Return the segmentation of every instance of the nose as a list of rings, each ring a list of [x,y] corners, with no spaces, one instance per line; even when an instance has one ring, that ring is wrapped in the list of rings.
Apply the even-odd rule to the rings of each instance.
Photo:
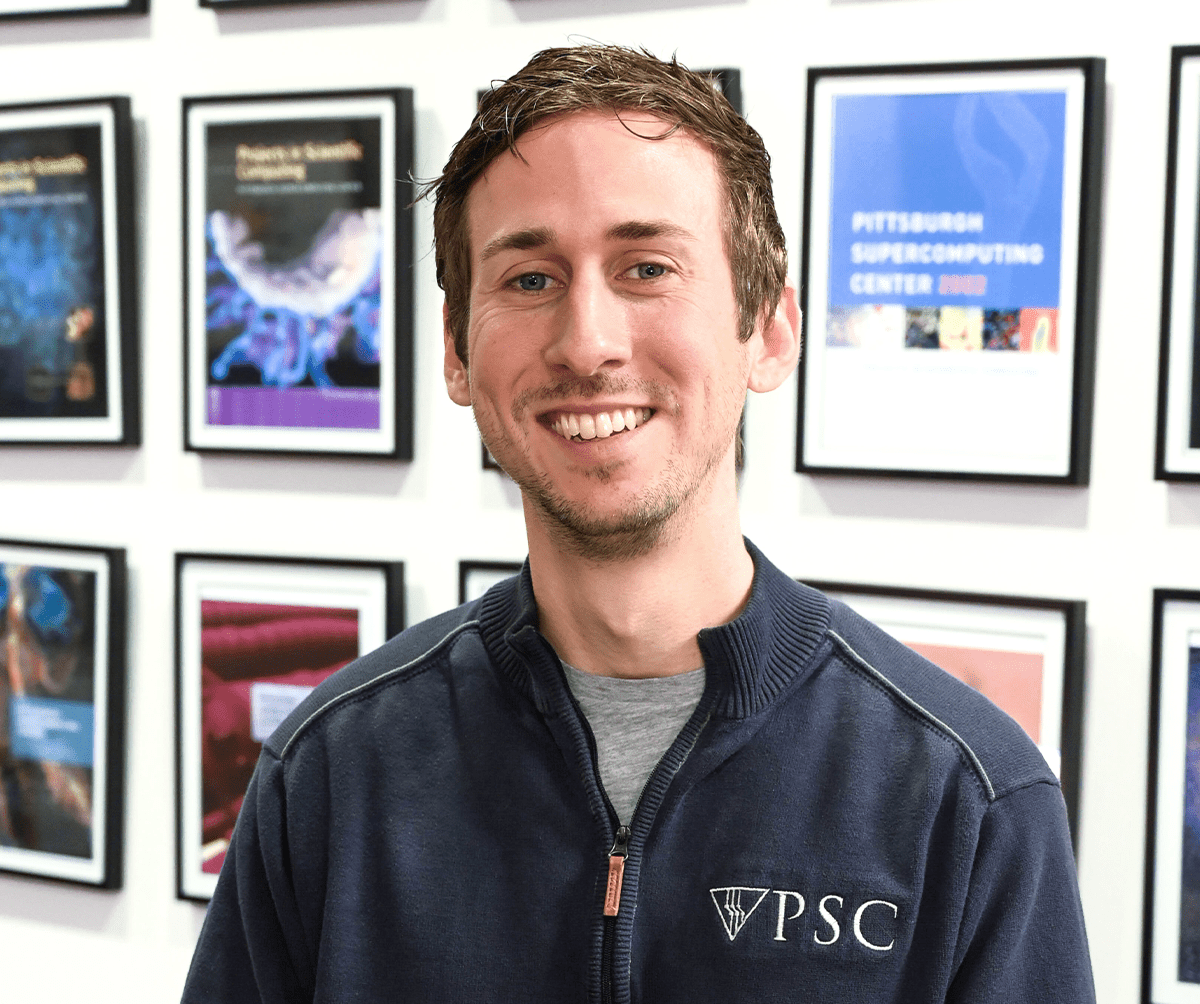
[[[605,368],[617,368],[628,362],[631,355],[631,341],[625,305],[617,294],[601,278],[581,275],[577,273],[560,305],[555,335],[545,351],[545,359],[551,366],[564,368],[578,376],[590,376]]]

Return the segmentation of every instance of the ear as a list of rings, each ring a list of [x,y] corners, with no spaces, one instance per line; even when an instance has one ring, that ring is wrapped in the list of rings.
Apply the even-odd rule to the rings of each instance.
[[[785,284],[775,311],[771,316],[763,320],[751,341],[752,354],[748,383],[749,390],[761,393],[776,389],[785,381],[797,364],[801,348],[801,319],[795,286],[789,279]]]
[[[466,366],[458,356],[453,335],[450,328],[448,306],[444,301],[443,306],[444,359],[444,374],[448,395],[453,402],[462,406],[471,406],[470,382]]]

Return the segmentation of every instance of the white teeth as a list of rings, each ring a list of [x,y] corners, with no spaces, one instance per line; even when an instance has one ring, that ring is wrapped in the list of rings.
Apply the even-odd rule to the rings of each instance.
[[[563,413],[550,425],[554,432],[568,439],[578,438],[585,441],[608,438],[617,433],[638,428],[651,417],[652,411],[648,408],[635,408],[629,407],[608,413],[602,412],[594,415],[587,413]]]

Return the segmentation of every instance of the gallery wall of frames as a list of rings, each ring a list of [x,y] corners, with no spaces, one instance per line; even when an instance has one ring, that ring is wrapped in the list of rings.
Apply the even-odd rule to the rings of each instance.
[[[1200,346],[1200,9],[1190,0],[1151,0],[1100,18],[1094,0],[353,0],[338,2],[0,0],[0,610],[0,927],[6,999],[127,1001],[132,973],[144,998],[176,1000],[260,742],[321,679],[405,626],[479,594],[525,556],[520,494],[482,448],[470,415],[447,400],[429,204],[410,205],[417,181],[435,177],[484,89],[540,48],[586,38],[629,43],[707,70],[765,138],[807,330],[801,369],[780,391],[747,401],[740,487],[744,531],[787,573],[835,595],[998,703],[1028,730],[1064,783],[1100,1002],[1182,1004],[1200,1000]]]

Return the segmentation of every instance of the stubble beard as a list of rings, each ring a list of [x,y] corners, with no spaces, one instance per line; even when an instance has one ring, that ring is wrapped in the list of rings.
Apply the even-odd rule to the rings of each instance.
[[[662,473],[660,483],[630,502],[622,513],[612,516],[599,516],[590,511],[587,503],[567,499],[556,490],[550,478],[507,460],[508,451],[495,449],[484,427],[479,425],[484,443],[500,465],[518,486],[551,539],[565,552],[588,561],[607,563],[625,561],[642,557],[683,529],[684,515],[694,504],[729,450],[736,431],[716,442],[690,478],[677,459],[672,459]],[[589,474],[601,486],[611,482],[616,472],[613,467],[598,467]]]
[[[562,550],[588,561],[610,563],[638,558],[652,551],[662,540],[677,513],[685,504],[690,495],[681,482],[673,465],[667,472],[666,482],[650,497],[637,499],[624,511],[617,516],[601,517],[589,512],[586,505],[566,499],[557,493],[546,478],[526,477],[516,482],[528,499],[551,538]],[[606,471],[594,475],[602,485],[611,480],[612,472]]]

